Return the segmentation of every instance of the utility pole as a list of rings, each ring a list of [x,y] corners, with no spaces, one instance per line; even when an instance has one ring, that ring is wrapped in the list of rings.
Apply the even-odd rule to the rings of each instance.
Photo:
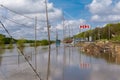
[[[81,34],[82,30],[80,26],[81,26],[80,24],[79,29],[79,34]],[[80,35],[80,45],[81,43],[82,35],[81,37]],[[80,49],[81,49],[81,48],[80,47]]]
[[[19,48],[17,47],[18,50],[22,55],[27,62],[28,64],[34,72],[38,78],[40,80],[42,80],[39,74],[33,66],[29,61],[27,57],[26,57],[24,53],[21,49],[22,48]],[[9,32],[1,21],[0,22],[0,23],[4,29],[10,37],[10,38],[14,38],[11,36]],[[13,40],[14,40],[15,39],[13,39]],[[17,46],[17,45],[16,44],[16,46]]]
[[[48,10],[47,1],[45,0],[46,13],[46,20],[47,26],[48,36],[49,46],[49,50],[51,46],[50,45],[50,26],[48,16]]]
[[[50,41],[50,26],[48,18],[48,10],[47,1],[45,0],[45,4],[46,12],[46,19],[47,25],[48,37],[49,49],[48,57],[48,61],[47,74],[47,80],[49,79],[49,74],[50,76],[49,72],[50,74],[50,48],[51,50]]]
[[[35,46],[34,44],[35,48],[35,68],[37,72],[37,42],[36,44],[37,36],[37,30],[36,32],[37,28],[36,30],[37,26],[37,17],[35,17],[35,27],[34,25],[35,31]]]
[[[56,40],[58,40],[58,36],[57,27],[56,30]]]
[[[62,16],[63,26],[63,41],[65,38],[65,27],[64,20],[65,22],[64,16],[64,12]]]
[[[69,40],[71,36],[70,33],[70,25],[68,25],[69,35]]]
[[[100,38],[101,34],[100,31],[101,33],[100,28],[98,28],[98,40],[102,39]]]
[[[109,25],[108,27],[108,35],[109,33],[108,37],[109,35],[109,41],[111,37],[111,30]]]

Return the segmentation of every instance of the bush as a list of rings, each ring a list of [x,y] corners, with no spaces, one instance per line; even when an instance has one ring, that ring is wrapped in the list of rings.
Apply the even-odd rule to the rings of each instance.
[[[120,42],[120,35],[119,35],[117,36],[116,36],[110,40]]]
[[[17,46],[20,47],[25,47],[24,43],[26,42],[25,39],[19,39],[17,42]]]
[[[41,44],[42,46],[46,45],[50,45],[49,44],[48,40],[41,40]]]

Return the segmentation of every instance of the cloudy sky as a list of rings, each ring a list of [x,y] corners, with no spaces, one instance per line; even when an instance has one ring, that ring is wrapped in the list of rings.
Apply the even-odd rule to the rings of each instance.
[[[89,24],[92,28],[99,27],[104,27],[102,26],[108,23],[112,23],[119,22],[120,20],[120,1],[118,0],[48,0],[48,9],[49,19],[49,23],[51,26],[50,30],[51,34],[51,39],[55,39],[56,37],[56,30],[57,28],[59,38],[62,39],[63,33],[63,16],[64,14],[64,18],[65,32],[65,36],[71,36],[78,33],[79,31],[79,25],[85,24]],[[13,37],[18,39],[19,38],[34,39],[34,33],[35,17],[37,17],[37,39],[47,39],[46,17],[45,12],[45,0],[0,0],[0,19],[1,21],[5,26]],[[0,33],[7,35],[1,25],[0,26]],[[69,31],[70,29],[70,33]]]

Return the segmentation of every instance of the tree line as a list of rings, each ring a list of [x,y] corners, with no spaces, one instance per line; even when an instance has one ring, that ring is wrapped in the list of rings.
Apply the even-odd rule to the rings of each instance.
[[[91,36],[93,41],[104,39],[115,41],[120,41],[120,23],[113,23],[115,24],[109,23],[111,24],[108,24],[104,27],[97,27],[94,29],[85,31],[78,34],[73,37],[78,38],[88,38],[88,41]]]
[[[0,34],[0,48],[6,48],[5,45],[5,44],[9,44],[10,45],[6,47],[9,48],[13,48],[13,45],[11,44],[17,44],[18,47],[24,47],[25,45],[23,44],[28,43],[30,43],[30,46],[35,46],[35,40],[29,40],[22,38],[24,39],[16,39],[8,37],[4,36],[6,35]],[[44,39],[45,40],[36,40],[36,46],[40,46],[49,45],[49,44],[48,40]],[[56,41],[50,41],[51,44],[55,42]]]

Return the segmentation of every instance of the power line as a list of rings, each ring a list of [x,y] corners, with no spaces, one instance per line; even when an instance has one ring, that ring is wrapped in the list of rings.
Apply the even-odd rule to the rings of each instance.
[[[0,23],[7,33],[10,37],[12,40],[12,37],[9,32],[5,27],[1,21],[0,22]]]
[[[22,16],[26,18],[31,19],[33,20],[34,18],[29,17],[19,13],[13,10],[12,10],[5,6],[1,4],[0,5],[0,6],[14,13]]]
[[[3,16],[0,16],[3,18],[9,21],[22,26],[31,27],[29,26],[28,26],[24,24],[19,23],[13,20],[7,18]]]
[[[37,76],[39,78],[39,80],[42,80],[40,76],[34,67],[33,67],[33,65],[29,62],[28,58],[25,56],[24,52],[22,50],[22,49],[17,47],[17,48],[23,56],[29,65]],[[10,38],[14,40],[7,29],[6,28],[3,23],[0,21],[0,23],[10,37]],[[16,45],[17,46],[17,45]]]
[[[24,17],[28,19],[34,20],[34,18],[29,17],[22,14],[11,9],[10,9],[7,7],[1,4],[0,5],[0,6],[14,13]],[[39,20],[37,21],[43,22],[47,22],[43,20],[44,21]]]

